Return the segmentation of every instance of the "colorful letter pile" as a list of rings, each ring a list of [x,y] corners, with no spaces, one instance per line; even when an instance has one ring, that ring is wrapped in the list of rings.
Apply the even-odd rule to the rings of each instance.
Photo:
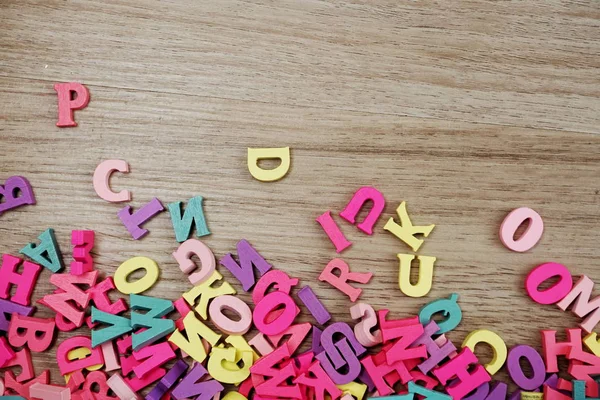
[[[582,329],[567,329],[568,342],[556,342],[556,331],[542,331],[543,356],[530,346],[520,344],[508,350],[500,335],[482,328],[469,333],[459,349],[444,335],[458,326],[462,317],[458,293],[426,303],[417,316],[396,319],[386,310],[375,310],[368,304],[357,302],[363,290],[354,284],[368,284],[373,274],[350,271],[348,264],[338,257],[330,261],[318,277],[338,289],[353,302],[348,316],[357,323],[332,322],[330,313],[311,288],[270,265],[247,240],[239,240],[235,254],[227,254],[218,261],[238,280],[244,292],[252,292],[252,307],[236,297],[236,289],[217,271],[215,256],[205,244],[190,236],[195,228],[198,238],[209,234],[200,196],[189,199],[184,211],[181,201],[168,206],[179,247],[172,255],[192,286],[175,301],[142,295],[158,281],[160,267],[149,257],[134,257],[120,264],[113,277],[102,278],[90,255],[95,239],[94,231],[72,231],[73,257],[69,273],[62,272],[64,265],[53,229],[48,229],[20,251],[28,260],[4,254],[0,271],[0,366],[4,368],[21,367],[21,373],[15,377],[12,368],[6,371],[0,385],[0,393],[31,399],[141,399],[139,393],[146,388],[146,399],[247,399],[362,399],[367,396],[400,399],[423,398],[485,400],[531,398],[557,399],[598,397],[598,384],[593,377],[600,372],[600,343],[592,331],[600,319],[600,299],[590,300],[593,282],[584,276],[574,285],[567,267],[550,262],[534,268],[526,279],[526,291],[539,304],[556,304],[564,311],[572,304],[575,315],[584,318],[581,327],[589,334],[582,339]],[[501,241],[514,251],[526,251],[539,241],[544,224],[534,210],[518,209],[508,215],[500,230]],[[374,203],[367,216],[357,227],[369,236],[385,205],[383,195],[372,187],[360,188],[339,216],[352,224],[367,201]],[[417,284],[410,284],[410,268],[414,255],[400,254],[399,288],[406,296],[423,297],[431,290],[435,257],[419,255],[419,278]],[[57,331],[72,331],[85,325],[92,333],[75,335],[58,344],[55,358],[66,385],[51,385],[48,369],[35,376],[32,354],[49,350]],[[413,226],[404,201],[398,208],[399,224],[391,218],[384,227],[417,252],[424,240],[415,238],[416,233],[427,237],[435,226]],[[133,214],[127,206],[118,215],[135,240],[149,233],[139,226],[165,208],[156,199]],[[111,201],[126,201],[132,197],[129,192],[113,195],[107,184],[111,171],[128,171],[127,162],[102,162],[94,175],[94,185],[100,196]],[[57,314],[53,320],[33,317],[32,292],[43,267],[53,272],[49,281],[57,288],[37,301]],[[329,211],[316,218],[339,253],[350,246]],[[21,185],[24,198],[14,199],[15,206],[36,203],[26,178],[12,177],[7,185]],[[483,366],[472,352],[478,343],[487,343],[493,350],[493,359]],[[492,377],[505,365],[518,390],[509,395],[507,383],[492,381]],[[294,323],[301,311],[292,295],[292,289],[314,318],[314,323]],[[568,371],[574,382],[557,377],[559,355],[571,360]],[[513,237],[516,229],[529,217],[532,225],[517,241]],[[113,301],[107,295],[115,290],[130,298]],[[549,288],[540,291],[541,283],[558,276],[558,281]],[[527,360],[532,372],[526,374],[521,367],[521,359]],[[254,327],[259,331],[248,341],[244,336]],[[130,274],[143,269],[143,277],[132,280]],[[311,348],[299,353],[310,334]],[[437,313],[445,317],[441,320],[432,320]]]
[[[20,250],[24,258],[4,253],[0,270],[0,368],[6,369],[0,383],[0,399],[92,400],[97,399],[141,400],[143,391],[147,400],[176,399],[273,400],[277,399],[360,400],[371,397],[394,399],[469,400],[540,399],[557,400],[599,397],[600,343],[593,330],[600,321],[600,297],[590,300],[594,283],[584,275],[574,285],[570,270],[558,263],[543,263],[531,271],[524,284],[529,297],[541,305],[555,304],[564,311],[572,305],[572,312],[582,319],[581,328],[567,329],[568,341],[557,342],[555,330],[541,331],[542,354],[526,344],[508,348],[500,335],[484,328],[472,331],[458,347],[445,336],[460,324],[463,315],[456,292],[424,304],[418,315],[400,318],[357,301],[373,274],[353,271],[342,258],[331,259],[317,278],[332,285],[351,300],[348,318],[356,323],[335,321],[312,288],[271,265],[246,239],[238,241],[235,254],[226,254],[217,263],[233,275],[244,292],[251,292],[252,305],[237,298],[235,287],[221,276],[213,251],[197,238],[210,234],[203,209],[203,197],[163,205],[157,198],[134,212],[128,205],[117,213],[130,235],[137,240],[150,233],[141,225],[166,209],[170,214],[178,249],[172,254],[190,287],[175,301],[144,295],[158,280],[161,268],[150,258],[141,255],[124,261],[110,278],[95,269],[91,253],[96,238],[93,230],[72,230],[73,260],[67,273],[53,229],[48,229]],[[508,214],[500,229],[500,241],[513,252],[529,251],[542,237],[543,221],[535,211],[524,207]],[[399,254],[399,292],[412,297],[426,296],[432,287],[435,257],[428,255]],[[383,194],[373,187],[361,187],[338,216],[370,236],[386,204]],[[398,220],[388,219],[384,228],[416,252],[433,230],[435,225],[415,226],[408,214],[405,201],[397,207]],[[100,197],[111,202],[130,201],[130,191],[113,192],[108,185],[110,173],[130,171],[126,161],[111,160],[101,163],[93,176],[94,188]],[[10,177],[2,188],[6,201],[0,205],[0,213],[36,201],[30,185],[24,177]],[[57,331],[69,332],[82,329],[56,346],[56,362],[66,384],[51,384],[49,371],[36,371],[33,353],[45,352],[54,344]],[[37,300],[38,305],[52,310],[56,317],[47,319],[34,316],[32,294],[43,267],[50,271],[54,291]],[[329,211],[316,218],[338,254],[351,245]],[[58,93],[81,92],[80,101],[61,110],[60,125],[73,126],[72,110],[84,107],[89,97],[81,87],[57,87]],[[472,351],[482,342],[493,348],[493,359],[483,365]],[[507,383],[492,380],[504,365],[517,390],[509,394]],[[558,356],[568,359],[570,380],[558,376]],[[301,302],[311,314],[314,323],[298,323]],[[413,259],[419,260],[418,282],[410,283],[410,271]],[[283,170],[289,166],[289,149],[279,149],[272,157],[288,158]],[[367,216],[358,223],[357,217],[367,202],[371,205]],[[519,239],[514,238],[516,230],[527,220],[529,226]],[[259,155],[249,152],[249,167],[254,168]],[[114,300],[108,297],[112,291],[129,297]],[[142,278],[131,278],[136,271],[144,272]],[[261,176],[267,182],[279,176]],[[530,366],[525,373],[522,361]],[[559,278],[548,288],[548,281]]]

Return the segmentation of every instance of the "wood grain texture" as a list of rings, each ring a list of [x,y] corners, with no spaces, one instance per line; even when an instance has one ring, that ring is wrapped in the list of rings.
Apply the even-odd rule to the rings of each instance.
[[[531,268],[548,260],[566,264],[575,275],[585,274],[600,283],[598,239],[600,235],[600,36],[600,10],[596,1],[504,2],[230,1],[61,1],[5,0],[0,3],[0,181],[17,174],[27,176],[34,188],[38,203],[0,216],[0,252],[14,254],[49,226],[55,228],[67,265],[71,257],[70,230],[96,230],[95,265],[110,275],[127,258],[145,254],[161,265],[161,280],[148,294],[176,300],[189,286],[170,254],[177,246],[167,212],[147,223],[150,235],[134,242],[115,214],[123,205],[105,203],[92,190],[92,173],[99,162],[113,157],[128,160],[132,173],[113,177],[113,187],[132,190],[134,209],[157,197],[165,204],[202,194],[211,235],[203,239],[219,257],[235,250],[235,242],[245,237],[274,265],[313,287],[337,321],[348,321],[350,302],[345,296],[316,278],[336,252],[314,219],[326,210],[338,214],[361,185],[373,185],[385,194],[387,206],[371,238],[336,217],[353,246],[340,256],[356,271],[373,271],[373,281],[364,287],[362,299],[377,308],[389,308],[395,317],[414,315],[425,302],[457,292],[463,312],[463,323],[450,336],[458,345],[472,329],[487,328],[498,332],[510,346],[525,343],[540,349],[539,330],[573,327],[579,320],[553,306],[538,306],[524,292],[524,277]],[[438,257],[433,288],[427,298],[409,299],[398,290],[398,253],[411,253],[407,246],[382,229],[400,201],[406,201],[414,223],[437,225],[418,253]],[[503,218],[513,207],[533,207],[543,216],[546,228],[540,244],[525,254],[512,253],[502,246],[496,234]],[[292,166],[287,178],[274,184],[253,180],[246,168],[247,147],[286,147],[292,148]],[[56,129],[56,96],[51,86],[57,81],[80,81],[88,85],[92,99],[87,109],[77,112],[78,129]],[[36,355],[36,372],[51,368],[54,382],[61,382],[52,351]],[[36,300],[51,290],[45,270],[35,293]],[[223,275],[241,291],[235,279],[225,270]],[[40,315],[51,315],[40,306]]]
[[[593,132],[598,131],[600,45],[598,39],[600,10],[596,1],[461,2],[333,1],[171,1],[139,0],[124,2],[116,0],[78,1],[5,0],[0,4],[5,32],[0,38],[3,75],[58,81],[72,79],[96,85],[295,106],[365,112]]]

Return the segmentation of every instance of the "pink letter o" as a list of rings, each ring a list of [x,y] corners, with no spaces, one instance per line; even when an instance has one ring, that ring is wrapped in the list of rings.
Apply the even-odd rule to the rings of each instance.
[[[543,221],[539,214],[535,211],[527,207],[523,207],[511,211],[505,218],[500,227],[500,238],[503,244],[512,251],[519,252],[524,252],[530,249],[536,245],[542,236],[544,226]],[[528,219],[530,220],[527,229],[518,240],[514,240],[514,235],[519,226]]]
[[[553,304],[558,302],[568,294],[572,288],[573,283],[571,275],[569,271],[564,265],[556,263],[546,263],[538,266],[531,270],[526,279],[526,290],[530,297],[536,302],[540,304]],[[559,281],[549,288],[541,291],[537,289],[541,283],[554,276],[559,276]]]

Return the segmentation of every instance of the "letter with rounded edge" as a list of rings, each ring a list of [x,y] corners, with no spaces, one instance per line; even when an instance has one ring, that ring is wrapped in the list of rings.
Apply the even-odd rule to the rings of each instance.
[[[537,212],[527,207],[522,207],[512,211],[506,216],[501,225],[499,234],[502,242],[508,249],[517,252],[524,252],[535,246],[541,238],[543,232],[544,226],[543,220]],[[529,219],[528,227],[518,240],[514,240],[514,234],[522,223]]]
[[[276,335],[286,330],[293,322],[295,318],[300,312],[300,310],[291,297],[285,293],[277,291],[271,293],[264,297],[258,305],[256,305],[253,315],[253,321],[258,330],[264,334],[271,336]],[[276,317],[273,321],[268,318],[269,314],[280,306],[284,306],[284,311]]]
[[[374,226],[384,209],[385,205],[385,200],[382,193],[373,187],[366,186],[360,188],[354,195],[344,210],[340,214],[340,216],[352,224],[356,223],[356,217],[365,203],[369,200],[373,202],[373,205],[365,219],[357,227],[361,230],[369,235],[372,235]]]
[[[507,348],[505,343],[501,337],[497,333],[484,329],[479,329],[473,331],[467,335],[463,342],[462,347],[469,347],[474,353],[475,347],[478,343],[486,343],[492,347],[494,355],[491,361],[484,366],[490,375],[494,375],[505,363],[507,356]]]
[[[447,318],[443,321],[437,322],[440,330],[435,334],[441,334],[452,330],[458,326],[462,318],[462,311],[457,302],[459,296],[455,292],[447,299],[444,298],[435,300],[422,307],[419,313],[419,319],[421,324],[424,325],[431,321],[433,315],[441,312]]]
[[[8,339],[11,346],[16,347],[20,347],[26,345],[33,352],[43,352],[51,345],[55,329],[55,323],[53,318],[44,319],[33,317],[28,317],[17,314],[13,314],[10,324],[8,334]]]
[[[350,285],[348,281],[361,283],[364,284],[368,283],[372,277],[373,273],[361,273],[351,272],[347,263],[340,259],[336,258],[330,261],[321,273],[318,280],[329,283],[348,296],[352,302],[356,301],[362,292],[362,289],[356,288]],[[336,269],[340,271],[340,275],[336,276],[332,271]]]
[[[278,270],[270,270],[259,279],[252,291],[252,299],[255,305],[259,303],[265,296],[272,285],[276,290],[285,292],[285,293],[289,294],[292,288],[298,284],[299,280],[295,278],[290,278],[284,271]]]
[[[124,294],[139,294],[151,288],[156,282],[159,276],[159,268],[155,261],[147,257],[138,256],[129,259],[120,265],[115,272],[114,277],[114,282],[117,289]],[[128,276],[139,269],[145,269],[146,273],[143,277],[134,282],[130,282],[127,280]]]
[[[216,261],[213,252],[202,242],[196,239],[188,239],[180,245],[176,251],[172,253],[173,256],[178,263],[181,271],[188,276],[189,281],[195,286],[201,283],[210,277],[215,270],[216,266]],[[192,259],[192,255],[196,255],[200,261],[199,265],[196,265]],[[197,271],[193,272],[195,268]]]
[[[534,390],[543,384],[546,376],[546,368],[543,360],[540,354],[535,349],[530,346],[524,345],[517,345],[512,348],[508,354],[507,363],[508,372],[510,377],[517,386],[524,390]],[[526,358],[531,367],[532,373],[526,375],[521,368],[520,363],[521,358]]]
[[[366,347],[372,347],[382,342],[382,335],[380,329],[375,329],[378,324],[377,316],[372,306],[365,303],[357,303],[350,308],[351,318],[354,320],[361,319],[360,322],[356,323],[354,327],[354,331],[356,338],[359,342],[361,344]]]
[[[288,146],[283,148],[248,148],[248,167],[249,171],[254,178],[260,181],[269,182],[276,181],[284,177],[287,173],[290,167],[290,150]],[[262,159],[280,159],[280,165],[274,169],[266,170],[258,166],[258,161]]]
[[[422,297],[428,294],[431,289],[432,285],[434,265],[437,257],[425,256],[418,256],[419,264],[419,269],[418,280],[416,284],[412,284],[410,281],[411,263],[415,258],[415,256],[410,254],[398,254],[397,256],[400,261],[399,282],[399,289],[406,295],[412,297]]]
[[[58,345],[56,356],[57,362],[60,371],[62,375],[86,368],[98,365],[102,366],[104,362],[102,351],[100,348],[92,348],[91,338],[87,336],[75,336],[65,340]]]
[[[526,278],[525,283],[527,293],[534,301],[540,304],[553,304],[558,302],[569,294],[573,286],[572,278],[568,268],[561,264],[552,262],[539,265],[530,271]],[[545,281],[556,276],[560,279],[550,287],[544,290],[538,290],[538,287]]]
[[[216,298],[212,301],[209,307],[209,314],[212,321],[219,330],[230,335],[243,335],[248,332],[252,324],[252,312],[247,304],[239,298],[229,295],[224,295]],[[228,310],[236,314],[240,318],[237,321],[226,316],[223,310]]]
[[[66,83],[58,83],[54,85],[54,89],[57,93],[58,97],[58,120],[56,124],[57,127],[76,127],[77,125],[74,119],[74,111],[83,109],[88,105],[90,98],[89,90],[83,84],[75,82],[68,82]]]
[[[238,353],[234,347],[222,348],[224,347],[213,347],[207,366],[210,375],[219,382],[233,384],[239,384],[250,376],[250,368],[253,363],[253,354],[250,352],[245,352],[243,351]],[[231,369],[225,366],[231,363],[235,364],[237,369]],[[243,361],[243,367],[237,367],[239,360]]]
[[[129,173],[129,165],[126,161],[114,159],[112,160],[106,160],[102,162],[97,166],[93,176],[93,186],[98,196],[104,200],[110,202],[125,202],[131,200],[131,192],[127,190],[122,190],[118,193],[111,190],[110,185],[110,178],[113,172],[117,171],[123,173]]]
[[[36,204],[35,197],[31,186],[29,182],[25,177],[19,176],[11,176],[5,181],[4,185],[0,185],[0,196],[3,196],[4,200],[0,205],[0,216],[3,212],[28,204]]]

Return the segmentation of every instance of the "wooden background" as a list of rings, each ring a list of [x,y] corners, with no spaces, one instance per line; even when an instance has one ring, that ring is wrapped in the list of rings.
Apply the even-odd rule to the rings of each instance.
[[[534,304],[524,292],[524,277],[531,268],[548,260],[566,264],[575,275],[585,274],[600,283],[600,3],[596,1],[391,1],[75,0],[1,0],[0,13],[0,182],[13,175],[25,175],[34,187],[37,203],[0,216],[0,252],[14,254],[48,227],[55,228],[67,266],[71,259],[70,230],[94,229],[98,237],[93,255],[97,267],[110,275],[127,258],[141,254],[155,259],[161,267],[161,281],[147,294],[175,299],[190,286],[170,255],[177,245],[167,212],[148,222],[149,236],[135,242],[115,215],[124,204],[110,204],[97,197],[92,186],[92,173],[102,159],[127,159],[132,172],[113,177],[113,188],[132,190],[134,209],[157,197],[165,204],[202,194],[211,235],[203,239],[219,258],[235,249],[235,243],[245,237],[275,266],[311,285],[338,321],[349,321],[350,300],[317,277],[336,252],[314,219],[324,211],[340,212],[360,185],[373,185],[385,194],[387,206],[371,238],[336,217],[353,246],[340,256],[355,270],[375,273],[360,299],[400,317],[413,316],[426,301],[459,292],[464,320],[450,336],[458,346],[469,331],[484,327],[498,332],[509,346],[526,343],[540,349],[539,330],[574,327],[579,320],[555,307]],[[401,201],[406,201],[414,224],[437,224],[417,254],[437,256],[433,289],[426,298],[409,299],[398,290],[398,253],[411,253],[407,246],[382,229]],[[532,207],[542,215],[546,229],[538,246],[524,254],[513,253],[502,246],[496,233],[505,214],[519,206]],[[247,147],[284,147],[292,148],[292,169],[282,182],[262,183],[251,178],[246,167]],[[79,128],[58,129],[54,82],[77,81],[87,85],[92,95],[89,107],[76,113]],[[36,373],[50,367],[53,382],[61,382],[52,351],[35,355]],[[43,271],[33,300],[51,291],[48,271]],[[240,290],[227,270],[224,276]]]

